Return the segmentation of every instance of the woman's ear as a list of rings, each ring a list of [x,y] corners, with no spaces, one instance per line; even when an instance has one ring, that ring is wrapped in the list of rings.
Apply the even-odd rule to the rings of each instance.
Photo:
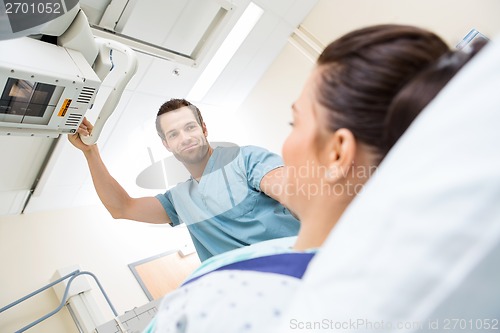
[[[324,152],[326,159],[323,163],[326,167],[325,178],[327,182],[335,182],[347,176],[353,163],[356,152],[356,139],[350,130],[342,128],[329,135],[326,144],[326,149]]]

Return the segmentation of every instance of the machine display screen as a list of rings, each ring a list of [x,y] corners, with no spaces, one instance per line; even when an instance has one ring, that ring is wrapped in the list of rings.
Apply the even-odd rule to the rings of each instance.
[[[34,82],[18,79],[9,78],[0,99],[0,113],[16,115],[39,117],[43,117],[44,113],[55,90],[56,86],[52,85]]]
[[[45,113],[50,109],[53,111],[56,105],[50,105],[53,96],[58,87],[53,85],[14,78],[8,78],[0,99],[0,114],[6,114],[16,116],[42,118],[46,115]]]

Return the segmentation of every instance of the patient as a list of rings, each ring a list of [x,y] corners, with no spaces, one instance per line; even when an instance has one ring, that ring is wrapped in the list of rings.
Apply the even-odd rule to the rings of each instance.
[[[477,318],[498,317],[500,291],[498,287],[499,229],[498,196],[500,192],[499,155],[494,146],[498,141],[499,70],[500,38],[483,53],[447,86],[451,79],[484,47],[485,41],[473,43],[472,52],[450,51],[417,75],[399,91],[389,108],[386,123],[385,152],[392,148],[378,173],[363,193],[346,211],[340,223],[325,241],[295,293],[277,327],[267,328],[266,332],[297,332],[336,331],[349,332],[442,331],[447,318],[466,318],[473,323]],[[333,325],[320,326],[326,318],[343,328],[333,330]],[[480,331],[478,327],[467,326],[465,332]],[[403,138],[399,139],[411,124],[411,128]],[[355,321],[353,327],[343,324]],[[442,326],[431,326],[431,321]],[[310,325],[297,326],[297,322]]]
[[[211,258],[181,287],[164,298],[155,320],[148,328],[148,332],[264,332],[272,323],[277,321],[299,282],[309,262],[354,197],[360,192],[387,150],[383,137],[385,120],[390,103],[403,85],[449,50],[446,44],[435,34],[415,27],[396,25],[380,25],[354,31],[329,44],[322,53],[301,94],[293,105],[293,129],[283,146],[283,156],[287,172],[285,205],[291,208],[301,219],[301,228],[294,247],[274,247],[270,250],[258,245],[236,250]]]

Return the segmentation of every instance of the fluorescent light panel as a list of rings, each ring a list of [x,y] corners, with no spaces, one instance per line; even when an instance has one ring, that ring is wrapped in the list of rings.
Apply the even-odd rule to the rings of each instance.
[[[242,15],[222,44],[198,79],[189,93],[187,98],[190,100],[198,101],[202,100],[208,91],[222,72],[243,42],[255,26],[264,12],[263,9],[252,2],[250,2]]]

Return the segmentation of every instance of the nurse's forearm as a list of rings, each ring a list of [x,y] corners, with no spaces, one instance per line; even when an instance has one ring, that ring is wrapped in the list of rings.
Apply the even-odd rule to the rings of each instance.
[[[101,201],[114,218],[125,218],[124,214],[127,204],[131,199],[129,195],[117,181],[112,177],[101,158],[97,145],[93,145],[90,150],[84,151],[84,155],[87,161],[90,171],[95,189]]]

